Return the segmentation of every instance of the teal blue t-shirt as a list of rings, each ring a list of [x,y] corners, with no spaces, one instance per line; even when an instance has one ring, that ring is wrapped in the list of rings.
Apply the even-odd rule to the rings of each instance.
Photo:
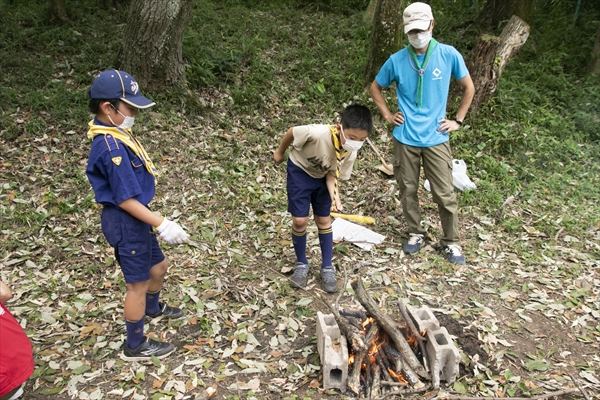
[[[417,147],[431,147],[448,141],[448,134],[438,131],[439,124],[446,116],[447,100],[451,78],[461,79],[468,75],[468,71],[462,56],[454,47],[439,43],[433,51],[424,72],[422,105],[417,105],[418,70],[407,49],[405,48],[391,55],[381,68],[375,78],[376,83],[385,89],[395,82],[399,109],[404,115],[405,122],[394,127],[392,135],[401,143]],[[417,55],[419,63],[423,63],[425,55]]]

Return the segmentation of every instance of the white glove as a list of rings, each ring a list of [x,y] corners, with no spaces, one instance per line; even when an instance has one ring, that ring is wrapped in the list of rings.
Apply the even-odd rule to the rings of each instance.
[[[164,217],[163,221],[157,228],[160,238],[170,244],[179,244],[184,242],[188,240],[189,236],[178,223],[170,220]]]

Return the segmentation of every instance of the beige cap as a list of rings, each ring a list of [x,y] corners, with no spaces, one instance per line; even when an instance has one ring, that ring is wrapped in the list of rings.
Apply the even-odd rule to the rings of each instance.
[[[431,21],[433,20],[433,16],[431,8],[428,4],[420,2],[414,2],[405,8],[403,14],[404,32],[406,33],[410,31],[415,29],[422,30],[428,30],[430,26]]]

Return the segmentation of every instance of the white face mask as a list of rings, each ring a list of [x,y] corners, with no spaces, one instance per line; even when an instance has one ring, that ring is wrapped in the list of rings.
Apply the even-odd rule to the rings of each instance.
[[[357,152],[362,146],[364,142],[362,141],[352,140],[346,139],[346,141],[343,145],[344,150],[348,151],[349,152]]]
[[[123,129],[131,129],[133,126],[135,122],[135,117],[127,116],[121,113],[118,109],[113,106],[113,109],[123,117],[124,119],[122,123],[118,125],[115,124],[110,116],[108,116],[109,120],[118,128]]]
[[[130,116],[124,116],[124,120],[123,121],[118,127],[122,129],[130,129],[133,127],[135,120],[135,118]]]
[[[426,47],[432,38],[432,32],[430,31],[424,31],[426,32],[421,32],[414,34],[408,34],[408,40],[411,45],[416,49],[422,49]]]
[[[343,129],[340,124],[340,129],[345,141],[342,146],[343,149],[349,152],[357,152],[362,146],[364,142],[363,141],[355,140],[351,140],[347,138],[346,137]]]

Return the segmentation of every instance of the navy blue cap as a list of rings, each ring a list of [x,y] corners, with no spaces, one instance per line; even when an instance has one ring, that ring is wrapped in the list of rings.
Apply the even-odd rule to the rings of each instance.
[[[126,72],[113,69],[109,69],[101,72],[94,80],[89,90],[89,97],[93,99],[119,99],[132,106],[139,109],[146,109],[156,104],[153,101],[143,96],[139,87],[133,76]]]

